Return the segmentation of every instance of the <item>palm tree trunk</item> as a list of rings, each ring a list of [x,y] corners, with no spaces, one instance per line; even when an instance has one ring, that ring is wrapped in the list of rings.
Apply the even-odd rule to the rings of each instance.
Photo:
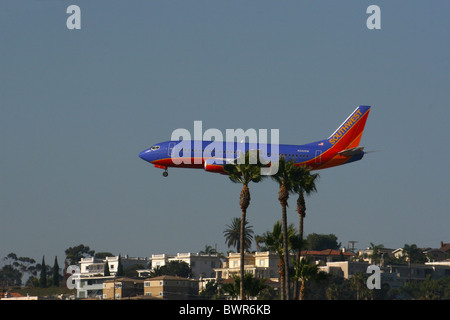
[[[285,299],[288,300],[290,299],[290,295],[289,276],[289,253],[287,231],[287,215],[286,208],[285,204],[282,208],[282,216],[283,238],[283,247],[284,263],[285,273],[284,271],[285,277]]]
[[[300,190],[299,193],[297,201],[297,211],[299,215],[299,237],[301,241],[303,241],[304,227],[304,220],[306,208],[305,203],[304,194],[303,190]],[[301,299],[300,294],[300,289],[298,285],[298,279],[295,283],[294,290],[294,300]],[[302,247],[298,247],[297,250],[296,255],[296,259],[297,263],[300,263]],[[303,242],[301,242],[301,244],[303,247]]]
[[[278,198],[282,207],[282,223],[283,245],[284,262],[285,272],[285,299],[288,300],[290,299],[289,289],[289,249],[288,245],[287,222],[287,210],[286,212],[287,205],[287,201],[289,197],[289,192],[285,185],[281,184],[279,192],[279,196]]]
[[[280,256],[278,266],[278,271],[280,275],[280,299],[283,300],[285,299],[285,275],[284,262],[284,258]]]
[[[304,194],[303,190],[302,189],[299,193],[298,199],[297,202],[297,211],[299,215],[299,235],[302,240],[303,238],[303,234],[304,230],[303,224],[303,220],[306,215],[306,208]]]
[[[241,300],[245,300],[244,291],[244,280],[243,282],[244,276],[244,240],[246,212],[245,210],[242,210],[241,218],[240,233],[240,298]]]
[[[302,280],[299,298],[299,300],[304,300],[306,296],[306,285],[305,280]]]
[[[250,202],[250,192],[248,186],[244,184],[240,197],[241,214],[240,237],[240,299],[245,301],[244,290],[244,267],[245,259],[244,261],[245,247],[245,233],[246,211]]]

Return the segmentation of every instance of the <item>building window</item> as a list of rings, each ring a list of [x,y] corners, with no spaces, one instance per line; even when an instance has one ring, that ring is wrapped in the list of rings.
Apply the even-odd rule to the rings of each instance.
[[[144,284],[145,287],[150,287],[150,281],[145,281]]]

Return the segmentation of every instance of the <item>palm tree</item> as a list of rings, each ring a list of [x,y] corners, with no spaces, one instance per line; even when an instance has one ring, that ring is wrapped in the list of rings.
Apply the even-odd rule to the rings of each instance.
[[[279,258],[278,269],[280,276],[280,287],[281,299],[284,300],[286,291],[285,289],[286,283],[285,278],[286,274],[285,271],[285,267],[284,252],[290,250],[284,250],[284,245],[282,227],[282,221],[277,221],[273,227],[271,232],[268,231],[263,234],[262,238],[268,250],[277,253]],[[288,228],[288,239],[292,241],[296,236],[296,232],[293,224],[290,224]]]
[[[222,290],[227,293],[233,299],[237,298],[241,292],[240,289],[241,288],[240,283],[240,278],[238,277],[233,277],[235,278],[231,278],[233,282],[230,282],[222,284]],[[241,296],[242,298],[242,293]]]
[[[318,173],[312,174],[310,169],[305,167],[306,166],[297,167],[296,175],[293,186],[293,191],[298,194],[297,205],[297,211],[299,215],[299,235],[302,240],[303,238],[303,221],[306,216],[306,211],[305,194],[308,196],[317,191],[316,182],[320,176]]]
[[[257,297],[260,293],[260,292],[269,287],[265,284],[266,280],[264,279],[257,279],[250,273],[245,273],[243,283],[245,287],[244,294],[246,299],[253,297]],[[222,290],[229,294],[233,300],[235,298],[240,294],[241,283],[241,279],[238,275],[233,278],[229,278],[233,281],[222,284]]]
[[[260,293],[262,291],[268,287],[265,283],[266,279],[256,279],[252,273],[245,273],[243,281],[245,289],[245,294],[247,298],[253,297],[257,297]]]
[[[250,182],[259,183],[265,176],[261,175],[261,169],[263,166],[258,159],[257,163],[251,163],[254,161],[250,161],[250,152],[247,151],[243,162],[239,161],[235,164],[224,164],[224,170],[228,175],[230,180],[235,183],[239,183],[243,185],[240,195],[241,219],[244,223],[240,223],[240,239],[239,243],[240,247],[240,278],[244,279],[244,256],[245,232],[246,212],[250,202],[250,191],[248,187]],[[240,287],[240,295],[241,299],[244,299],[244,289],[242,284]]]
[[[423,250],[419,249],[416,244],[412,244],[412,245],[405,244],[403,250],[405,254],[409,264],[414,263],[424,263],[427,261],[426,257],[423,252]]]
[[[295,276],[301,282],[301,286],[300,291],[299,300],[304,300],[306,296],[307,290],[307,283],[312,280],[317,281],[325,277],[326,276],[324,272],[319,271],[318,265],[314,264],[311,264],[309,258],[305,258],[294,262]]]
[[[256,250],[257,252],[262,251],[268,251],[264,249],[266,248],[265,247],[261,247],[261,243],[265,242],[264,241],[264,240],[263,236],[259,235],[255,235],[254,239],[255,241]]]
[[[292,160],[286,161],[284,157],[280,157],[278,165],[278,172],[271,176],[279,185],[278,199],[281,205],[282,209],[282,217],[283,247],[286,248],[288,247],[287,218],[287,214],[286,210],[288,205],[289,193],[293,191],[294,182],[296,181],[297,171],[297,167],[294,166],[294,162]],[[289,254],[288,250],[284,250],[285,281],[285,296],[286,300],[290,300],[289,285]]]
[[[216,249],[209,245],[205,245],[205,249],[200,251],[199,254],[217,254],[217,253]]]
[[[233,218],[231,224],[226,226],[227,227],[224,231],[225,241],[228,247],[235,247],[237,252],[241,252],[240,251],[241,218]],[[254,233],[252,227],[253,226],[248,225],[248,220],[246,220],[244,227],[245,229],[244,250],[250,248],[253,237],[252,234]]]
[[[293,186],[293,191],[298,194],[297,205],[297,211],[299,215],[299,236],[300,244],[303,240],[304,230],[304,219],[306,216],[306,208],[305,195],[310,195],[315,192],[317,192],[316,182],[320,176],[318,173],[312,174],[310,169],[303,166],[299,166],[295,172],[295,176]],[[302,247],[298,247],[296,251],[296,260],[298,264],[300,262],[301,248]],[[295,282],[294,287],[294,298],[296,299],[299,293],[298,290],[297,282]]]
[[[372,253],[368,256],[371,260],[370,264],[374,264],[378,265],[380,263],[382,256],[380,252],[380,248],[381,249],[385,246],[381,244],[380,245],[376,245],[372,243],[370,243],[370,248],[372,249]]]

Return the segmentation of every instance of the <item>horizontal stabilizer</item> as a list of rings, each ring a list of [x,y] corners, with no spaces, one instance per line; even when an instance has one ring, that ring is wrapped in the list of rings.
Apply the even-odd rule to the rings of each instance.
[[[356,147],[354,148],[348,149],[338,152],[341,156],[347,156],[349,157],[361,154],[363,151],[364,147]]]

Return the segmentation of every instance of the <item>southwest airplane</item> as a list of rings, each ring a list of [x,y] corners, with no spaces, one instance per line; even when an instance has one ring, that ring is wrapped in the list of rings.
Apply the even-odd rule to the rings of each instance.
[[[139,157],[159,168],[165,170],[163,175],[168,176],[167,170],[169,167],[192,168],[201,168],[209,172],[226,174],[223,169],[223,165],[227,163],[237,163],[242,145],[247,150],[257,149],[262,159],[278,159],[281,155],[288,161],[292,159],[296,165],[308,167],[312,170],[316,170],[338,166],[356,161],[361,160],[365,153],[359,144],[371,106],[359,106],[350,115],[330,136],[326,139],[302,145],[291,145],[281,144],[277,145],[267,144],[255,144],[231,142],[199,141],[190,141],[181,148],[182,141],[169,141],[156,144],[140,153]]]

